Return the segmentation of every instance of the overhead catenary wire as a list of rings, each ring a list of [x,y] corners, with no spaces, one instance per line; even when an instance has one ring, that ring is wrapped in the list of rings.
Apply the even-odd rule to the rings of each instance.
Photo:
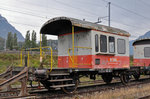
[[[47,10],[48,9],[50,9],[48,8],[53,9],[58,11],[69,12],[72,14],[77,15],[74,13],[71,12],[73,11],[62,9],[57,8],[59,7],[56,8],[46,5]],[[94,16],[96,16],[92,14],[88,12],[89,13],[84,13],[86,12],[82,10],[82,12],[80,11],[77,12],[81,14],[81,15],[85,15],[87,18],[87,15],[93,17]],[[19,2],[23,2],[24,3],[32,5],[31,4],[28,2],[17,0]],[[77,8],[73,8],[73,9],[77,9],[78,10]],[[35,4],[32,3],[33,6]],[[66,6],[68,6],[67,4]],[[56,14],[55,12],[54,14]],[[58,2],[57,1],[57,3],[58,3]],[[61,3],[60,2],[60,4],[61,4]],[[58,14],[58,13],[57,12],[57,14]]]
[[[25,26],[36,27],[40,27],[42,26],[28,24],[21,23],[12,21],[7,21],[8,22],[21,25]],[[0,21],[5,21],[7,20],[1,20],[0,18]]]
[[[141,27],[135,26],[127,24],[121,23],[119,24],[122,24],[128,26],[130,26],[136,28],[143,28]],[[58,3],[63,3],[62,4],[70,7],[70,5],[65,3],[60,2]],[[105,0],[102,1],[106,1],[108,3],[110,3]],[[74,8],[79,9],[79,8],[74,7]],[[97,15],[95,13],[92,14]],[[110,20],[114,22],[116,21]],[[54,0],[57,1],[58,2],[58,0]],[[118,23],[120,22],[116,22]],[[72,7],[72,6],[71,5],[71,7]],[[82,8],[82,10],[83,10],[83,9]],[[107,19],[107,21],[108,21],[108,20]]]
[[[61,1],[58,2],[58,0],[55,0],[55,1],[62,4],[66,6],[72,7],[72,6],[66,3],[60,2]],[[131,25],[122,23],[119,23],[127,26],[130,26],[136,28],[142,28],[140,27]],[[73,7],[73,8],[81,10],[82,9],[76,8],[78,7]],[[94,13],[93,13],[91,14],[98,15]],[[111,20],[111,21],[115,22],[112,20]],[[83,8],[82,10],[84,11]],[[108,1],[107,3],[109,3]],[[105,1],[106,0],[104,0],[104,1]],[[108,20],[107,19],[107,21],[108,21]],[[118,22],[117,21],[117,23],[118,23]]]
[[[33,27],[40,27],[42,26],[28,24],[20,23],[12,21],[8,21],[11,23],[22,25]]]
[[[67,3],[62,2],[58,0],[53,0],[56,2],[64,5],[70,7],[81,11],[81,10],[85,12],[87,12],[91,14],[93,14],[99,16],[99,14],[94,13],[88,10],[77,7],[75,7]]]
[[[119,8],[131,13],[144,18],[148,20],[150,20],[150,18],[145,16],[133,11],[123,7],[118,5],[114,3],[111,3],[112,5]],[[108,3],[109,2],[105,0],[101,0],[103,1]]]
[[[43,18],[45,19],[46,17],[36,15],[32,14],[31,14],[24,12],[17,11],[4,8],[0,8],[2,10],[4,10],[14,12],[22,14],[28,15],[36,17]]]
[[[129,26],[138,28],[142,28],[143,27],[140,27],[128,24],[122,22],[119,24],[123,24],[124,25],[125,24]],[[96,3],[95,5],[93,2],[89,2],[88,0],[88,4],[90,3],[94,4],[96,7],[97,5],[98,7],[102,5],[100,3]],[[103,0],[101,0],[107,3],[109,3],[109,1]],[[128,17],[130,16],[128,16],[125,14],[126,15],[122,14],[121,15]],[[84,3],[80,1],[79,1],[77,2]],[[141,15],[140,17],[142,17]],[[150,19],[149,17],[148,19]],[[117,23],[119,23],[118,21]],[[149,25],[148,23],[147,25]],[[139,0],[139,1],[140,1],[141,0]],[[86,3],[87,3],[87,2],[86,1]],[[114,4],[114,3],[113,2],[113,4]],[[115,5],[116,5],[116,4],[115,3]],[[145,17],[144,18],[145,20]],[[107,19],[107,21],[108,21],[108,20]],[[111,21],[112,21],[112,20],[111,19]],[[114,23],[114,20],[113,21]],[[143,28],[143,29],[144,29],[145,28]]]
[[[143,1],[144,0],[139,0],[137,1],[141,2],[148,7],[150,7],[150,4]]]
[[[99,17],[98,14],[95,13],[91,13],[91,11],[88,11],[88,10],[83,10],[82,8],[81,9],[79,7],[73,7],[73,9],[80,10],[82,9],[83,12],[87,12],[87,14],[92,15],[92,16],[98,16]],[[121,22],[117,22],[118,23],[123,25],[125,25],[129,27],[140,28],[138,26],[130,25],[130,24],[126,24]],[[44,16],[34,15],[31,14],[31,16],[33,16],[33,17],[39,17],[39,18],[47,19],[47,17]],[[27,14],[27,15],[30,15],[30,13],[23,12],[23,13],[21,12],[21,14],[25,14],[26,15]],[[72,8],[72,6],[71,5],[69,5],[67,3],[65,3],[66,6],[68,6]],[[59,3],[61,4],[64,5],[64,3]],[[58,9],[58,10],[62,11],[61,9]],[[16,11],[13,11],[11,10],[12,12],[16,12]],[[20,13],[20,12],[17,11],[17,13]],[[111,21],[116,22],[114,20]],[[9,9],[7,9],[8,10],[10,11]],[[58,0],[56,0],[57,2]],[[25,23],[24,25],[26,25]],[[87,17],[90,18],[90,17]],[[40,27],[38,26],[38,27]],[[106,0],[105,1],[106,1]],[[5,9],[6,10],[6,9]],[[15,22],[14,22],[15,23]],[[16,22],[17,23],[17,22]],[[23,25],[23,24],[22,24]],[[144,28],[143,29],[144,29]]]
[[[38,16],[34,14],[33,16],[33,14],[31,15],[31,14],[26,12],[24,13],[23,13],[19,11],[10,10],[6,8],[3,8],[1,9],[1,6],[0,9],[2,10],[3,10],[14,12],[22,14],[23,14],[27,13],[25,14],[29,15],[36,17],[45,19],[49,19],[49,17],[45,16]],[[88,14],[88,16],[92,16],[90,18],[94,16],[95,16],[95,15],[88,13],[82,13],[81,11],[81,14],[86,16],[86,18]],[[54,8],[50,8],[52,9],[60,11],[62,11],[62,9]],[[26,9],[24,8],[22,9],[28,10],[30,9]],[[74,13],[73,13],[71,14],[78,15]],[[59,13],[55,13],[53,14],[57,14]],[[30,10],[33,11],[35,10]],[[18,6],[17,8],[19,8]],[[67,10],[66,12],[68,12]],[[41,13],[43,13],[42,11]],[[51,15],[50,17],[52,17]],[[64,12],[64,11],[63,10],[63,12]],[[80,12],[79,11],[79,13],[80,13]]]
[[[17,11],[6,9],[3,8],[3,10],[5,10],[15,12],[23,14],[29,15],[42,18],[47,19],[47,17],[39,16],[26,13]],[[65,3],[66,6],[70,6],[69,5]],[[79,9],[77,8],[75,7],[75,9]],[[63,5],[65,4],[63,3],[62,3]],[[128,26],[129,26],[129,25],[125,25]],[[135,27],[137,26],[132,26]],[[54,0],[56,1],[58,0]],[[106,0],[102,0],[104,1]],[[59,3],[61,3],[60,1]],[[72,7],[71,5],[70,7]],[[1,7],[0,9],[2,9]],[[122,24],[121,22],[120,24]],[[81,9],[80,8],[80,10],[81,10]],[[82,8],[82,10],[83,10],[83,9]],[[92,14],[91,13],[91,15],[92,15]],[[118,23],[118,22],[117,21],[117,23]],[[131,26],[132,25],[130,25],[130,26]]]

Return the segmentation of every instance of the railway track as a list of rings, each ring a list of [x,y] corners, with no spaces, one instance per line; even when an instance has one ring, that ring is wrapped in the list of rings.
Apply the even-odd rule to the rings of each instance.
[[[139,85],[150,83],[150,79],[144,78],[138,81],[132,80],[129,84],[125,86],[126,85],[122,85],[122,83],[118,81],[114,81],[110,84],[105,84],[100,80],[97,81],[93,81],[94,85],[93,86],[92,81],[88,82],[82,82],[79,86],[77,92],[73,94],[69,94],[69,95],[64,93],[59,89],[58,89],[54,91],[49,92],[47,89],[41,88],[43,89],[37,89],[36,87],[32,88],[30,87],[27,89],[30,89],[29,93],[31,94],[24,96],[19,96],[19,92],[20,90],[19,88],[13,89],[16,91],[6,91],[0,92],[0,97],[3,99],[21,98],[32,99],[30,98],[39,99],[43,98],[45,99],[54,98],[71,97],[77,95],[82,95],[90,93],[99,92],[110,90],[113,90],[122,88],[135,87],[133,86],[137,87]],[[149,99],[147,98],[145,97],[149,97],[150,97],[150,96],[148,96],[139,98],[140,99]],[[86,83],[86,85],[83,84]]]
[[[150,95],[142,97],[138,98],[140,99],[150,99]]]
[[[38,96],[36,97],[37,99],[44,98],[48,98],[46,99],[51,98],[58,98],[67,97],[71,97],[77,95],[83,95],[89,93],[100,92],[110,90],[120,89],[123,88],[138,87],[140,85],[141,85],[145,84],[150,83],[150,79],[141,79],[138,81],[132,80],[131,83],[125,86],[124,84],[123,86],[121,82],[114,82],[108,85],[103,83],[99,84],[98,83],[95,85],[79,86],[79,87],[76,93],[72,94],[74,95],[70,94],[70,95],[62,93],[61,90],[56,90],[55,92],[51,92],[51,93],[47,91],[39,92],[33,93],[35,92],[31,92],[31,94],[35,94]]]

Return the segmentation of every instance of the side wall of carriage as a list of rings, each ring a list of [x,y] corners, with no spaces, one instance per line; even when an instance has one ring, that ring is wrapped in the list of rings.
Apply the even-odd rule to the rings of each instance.
[[[93,68],[97,69],[110,68],[114,68],[118,69],[123,68],[129,68],[129,37],[125,36],[117,35],[113,33],[102,32],[94,30],[93,29],[91,38],[92,40],[92,62]],[[96,51],[97,46],[96,43],[96,35],[98,35],[98,50]],[[107,40],[102,41],[103,37]],[[104,49],[102,48],[106,47],[108,48]],[[100,44],[103,42],[105,44]],[[105,47],[106,42],[107,42],[107,44]],[[107,41],[105,42],[103,41]],[[114,45],[113,43],[114,41]]]
[[[145,44],[141,45],[134,45],[134,56],[133,54],[134,58],[133,56],[134,59],[133,64],[134,62],[134,66],[150,66],[150,44]]]
[[[86,47],[88,48],[75,48],[74,55],[75,55],[74,60],[74,67],[71,60],[70,56],[72,56],[72,50],[73,49],[69,50],[70,55],[69,57],[68,50],[70,48],[72,48],[72,37],[71,33],[63,35],[60,35],[58,38],[58,67],[65,68],[73,68],[71,67],[84,68],[100,69],[109,68],[118,68],[116,69],[123,68],[129,68],[129,42],[128,37],[119,35],[102,32],[94,30],[91,30],[87,31],[75,33],[75,46]],[[105,47],[106,46],[107,48],[105,52],[100,51],[102,50],[100,49],[104,47],[100,45],[100,36],[102,35],[106,37]],[[109,37],[114,38],[114,52],[110,52],[110,46],[113,47],[113,42],[109,42]],[[99,36],[98,37],[98,42],[97,40],[98,46],[98,51],[96,51],[96,41],[95,35]],[[119,45],[118,47],[118,40],[120,40],[124,42],[123,45]],[[117,52],[120,51],[120,53]],[[92,49],[87,49],[90,48]]]

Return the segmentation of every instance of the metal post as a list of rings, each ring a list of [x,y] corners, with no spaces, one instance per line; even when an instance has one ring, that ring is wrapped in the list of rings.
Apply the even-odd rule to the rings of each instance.
[[[40,36],[40,63],[42,63],[42,46],[41,41],[42,43],[41,33]]]
[[[20,65],[23,66],[22,61],[22,48],[21,51],[20,56],[21,60],[19,61],[21,61]]]
[[[28,60],[27,62],[28,64],[28,68],[29,66],[29,55],[30,57],[29,53],[30,54],[28,50],[28,58],[27,56]]]
[[[73,63],[72,61],[73,64],[73,68],[74,66],[74,26],[72,26],[72,51]]]
[[[27,67],[27,63],[28,59],[27,61],[26,49],[25,50],[25,67]]]
[[[27,67],[27,56],[25,56],[25,67]]]
[[[108,25],[110,28],[110,6],[111,2],[108,2]]]

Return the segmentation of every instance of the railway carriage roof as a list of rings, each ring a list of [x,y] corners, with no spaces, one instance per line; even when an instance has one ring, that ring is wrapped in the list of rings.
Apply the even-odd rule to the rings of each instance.
[[[79,31],[88,30],[95,30],[102,31],[115,34],[126,36],[130,36],[131,35],[127,32],[123,30],[115,28],[102,25],[90,22],[77,19],[66,17],[57,17],[52,19],[51,19],[46,22],[42,27],[40,31],[40,33],[44,34],[57,35],[68,33],[71,33],[71,27],[74,26],[75,26],[75,32]]]
[[[133,45],[139,45],[150,44],[150,37],[144,37],[136,39],[133,43]]]

